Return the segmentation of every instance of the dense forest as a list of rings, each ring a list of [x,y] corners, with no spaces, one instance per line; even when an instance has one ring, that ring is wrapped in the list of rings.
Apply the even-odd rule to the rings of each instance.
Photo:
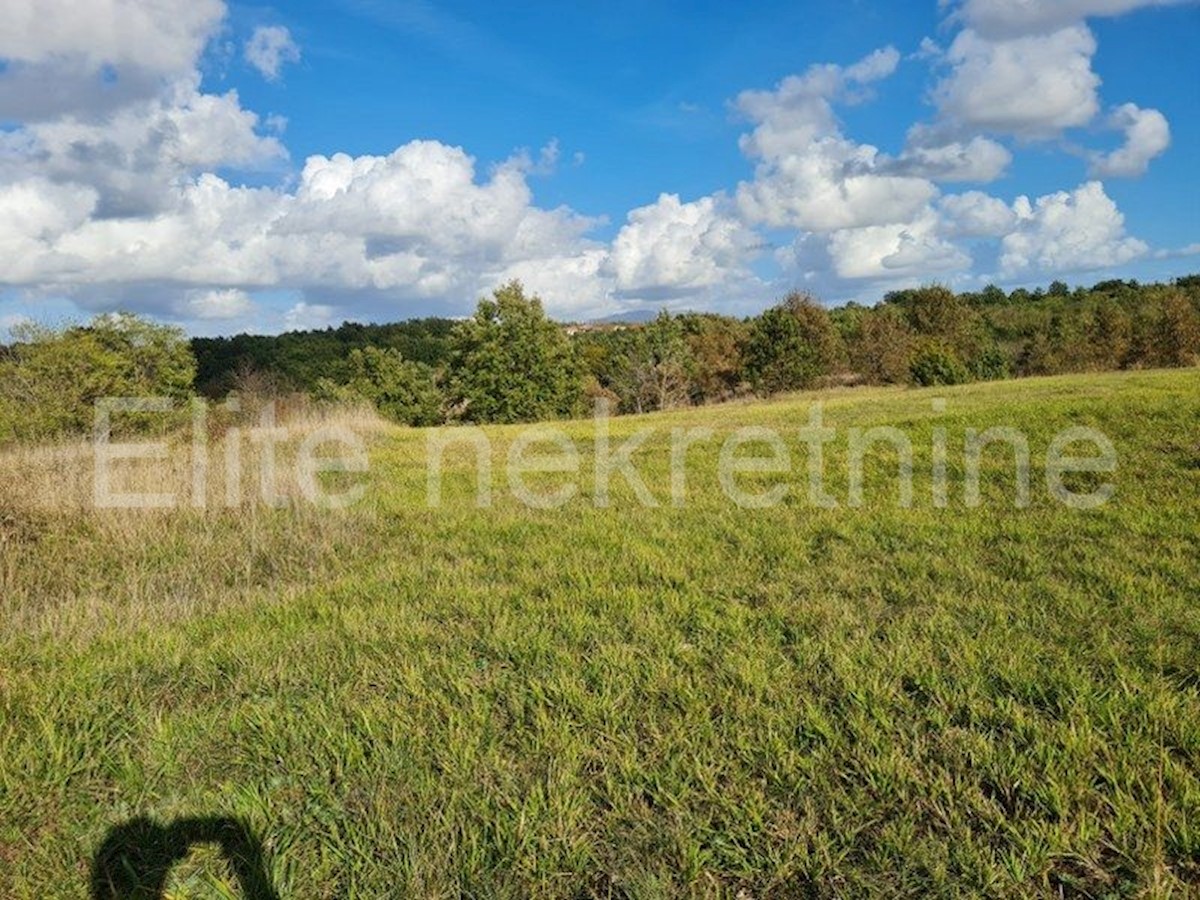
[[[190,343],[197,362],[196,389],[200,394],[214,398],[223,396],[234,388],[240,378],[252,373],[269,378],[282,387],[303,391],[312,390],[322,378],[344,383],[350,377],[349,358],[351,351],[371,347],[398,352],[406,359],[434,366],[444,363],[454,320],[441,318],[425,318],[390,324],[361,324],[348,322],[335,329],[290,332],[275,336],[244,334],[231,337],[193,338]]]
[[[337,329],[187,340],[178,330],[126,315],[110,315],[58,332],[28,328],[0,353],[0,441],[83,433],[91,426],[94,400],[106,396],[224,397],[232,393],[260,397],[300,394],[322,403],[372,404],[383,416],[405,424],[532,421],[584,414],[603,398],[614,412],[632,413],[711,403],[833,384],[951,385],[969,381],[1074,372],[1194,365],[1200,358],[1200,274],[1161,285],[1115,280],[1075,289],[1056,281],[1047,289],[956,293],[938,284],[890,293],[873,308],[853,303],[829,309],[805,293],[795,292],[755,317],[737,318],[711,313],[662,313],[648,323],[560,325],[546,317],[541,302],[513,281],[480,301],[474,315],[461,321],[427,318],[382,325],[344,324]]]

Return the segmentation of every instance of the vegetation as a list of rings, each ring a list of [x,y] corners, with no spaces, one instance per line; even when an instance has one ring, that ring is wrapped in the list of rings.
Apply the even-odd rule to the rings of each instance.
[[[390,324],[345,323],[336,329],[291,332],[276,336],[242,334],[231,337],[193,338],[192,348],[197,361],[196,389],[199,393],[212,398],[219,398],[237,388],[240,377],[247,372],[266,374],[282,391],[315,392],[319,383],[326,379],[340,384],[352,376],[347,363],[353,350],[371,347],[398,351],[405,359],[435,367],[445,363],[453,321],[440,318],[425,318]]]
[[[341,385],[328,378],[318,381],[314,394],[322,401],[351,406],[357,403],[367,403],[388,419],[405,425],[424,426],[437,424],[443,420],[442,398],[435,380],[434,370],[427,365],[405,359],[398,350],[368,347],[351,351],[348,361],[347,381]]]
[[[794,293],[760,315],[753,324],[745,350],[746,374],[759,393],[768,394],[812,387],[818,379],[835,371],[845,350],[827,311],[810,296]]]
[[[409,363],[406,393],[419,388],[423,398],[383,412],[398,421],[419,424],[435,419],[503,422],[567,416],[596,399],[606,399],[616,412],[635,413],[722,402],[753,393],[763,395],[836,383],[935,385],[1021,376],[1192,365],[1200,356],[1200,276],[1187,276],[1168,285],[1110,281],[1072,291],[1063,281],[1053,282],[1048,290],[1005,292],[992,285],[977,293],[958,293],[936,285],[892,293],[872,309],[854,303],[828,310],[807,294],[793,293],[760,315],[744,320],[718,314],[664,313],[645,325],[575,326],[568,341],[545,317],[537,298],[527,298],[519,284],[510,284],[481,302],[474,318],[465,323],[430,318],[381,327],[346,324],[339,328],[269,337],[255,336],[193,340],[199,392],[215,398],[264,379],[280,391],[294,390],[324,397],[382,397],[363,380],[361,350],[395,350]],[[431,381],[439,398],[426,396]]]
[[[565,417],[578,410],[582,396],[582,385],[573,350],[561,329],[546,317],[539,298],[526,298],[519,282],[513,282],[495,291],[493,298],[481,300],[473,317],[455,326],[449,344],[449,400],[457,415],[466,421],[513,423]]]
[[[90,859],[115,825],[143,815],[165,824],[196,816],[240,819],[263,845],[268,876],[283,897],[600,897],[1193,896],[1200,888],[1200,572],[1195,540],[1200,513],[1200,369],[1061,377],[921,390],[857,388],[611,421],[613,446],[645,427],[656,429],[635,458],[660,507],[642,508],[623,479],[613,480],[611,507],[595,508],[586,476],[574,501],[554,510],[531,509],[498,491],[490,508],[476,507],[473,451],[447,451],[442,506],[426,507],[425,433],[362,422],[373,443],[363,502],[345,511],[248,503],[146,512],[91,508],[89,455],[66,448],[12,451],[0,460],[0,897],[83,897]],[[848,504],[845,441],[826,447],[827,488],[840,504],[829,510],[804,502],[805,466],[797,449],[791,499],[769,510],[739,509],[724,498],[715,475],[719,442],[692,447],[685,507],[668,505],[672,429],[772,427],[792,441],[816,399],[836,430],[902,424],[916,448],[914,506],[895,505],[887,451],[869,454],[863,506]],[[967,508],[955,454],[948,510],[931,503],[932,439],[944,427],[958,447],[965,427],[1011,426],[1026,433],[1037,461],[1059,429],[1085,423],[1106,432],[1120,452],[1114,500],[1088,513],[1063,507],[1035,480],[1028,508],[1015,509],[1013,455],[998,446],[983,454],[983,506]],[[238,896],[232,871],[211,852],[196,851],[171,872],[168,896]],[[175,453],[130,480],[187,495],[188,455]],[[581,449],[581,473],[592,469],[592,423],[561,424]],[[521,430],[488,427],[498,469]],[[215,464],[209,495],[227,496]],[[785,476],[745,473],[759,487]],[[259,476],[251,456],[242,473],[250,486]],[[546,488],[570,475],[543,473]]]
[[[95,401],[101,398],[139,398],[155,396],[178,402],[191,397],[196,365],[185,337],[179,329],[158,325],[125,313],[97,317],[89,325],[57,331],[30,326],[18,329],[14,346],[0,355],[0,444],[16,440],[41,440],[91,431],[95,416]],[[158,415],[153,421],[171,423]]]

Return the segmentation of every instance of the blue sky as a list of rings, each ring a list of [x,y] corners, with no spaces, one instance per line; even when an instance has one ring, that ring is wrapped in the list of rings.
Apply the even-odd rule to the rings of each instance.
[[[827,301],[875,301],[888,289],[935,280],[968,290],[986,284],[1090,283],[1111,276],[1163,279],[1200,269],[1195,163],[1200,147],[1200,5],[1157,0],[1000,0],[717,3],[492,4],[342,0],[263,6],[208,0],[109,0],[78,9],[65,0],[10,0],[0,14],[0,247],[11,262],[0,276],[0,328],[24,317],[57,322],[128,307],[205,334],[468,312],[479,295],[512,276],[526,281],[561,318],[587,318],[655,305],[754,313],[791,288],[809,289]]]

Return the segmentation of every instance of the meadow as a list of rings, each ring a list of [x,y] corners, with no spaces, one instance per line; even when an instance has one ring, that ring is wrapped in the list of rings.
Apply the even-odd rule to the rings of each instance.
[[[1200,369],[1061,376],[928,389],[846,388],[611,420],[612,441],[654,428],[635,458],[659,505],[647,508],[621,478],[600,508],[586,477],[563,506],[536,510],[498,487],[489,507],[478,507],[473,454],[447,451],[440,506],[427,504],[426,431],[352,420],[370,446],[370,471],[357,475],[364,497],[346,510],[246,502],[159,510],[93,510],[87,446],[15,450],[0,458],[0,896],[18,898],[114,896],[93,883],[93,858],[112,830],[141,817],[162,825],[209,816],[235,820],[261,844],[263,873],[280,897],[1185,897],[1200,894]],[[862,506],[851,506],[845,443],[825,448],[830,509],[807,502],[800,451],[792,473],[741,476],[761,488],[788,477],[799,487],[769,509],[739,508],[718,484],[718,443],[692,446],[686,503],[669,504],[671,429],[763,427],[794,435],[818,401],[831,428],[900,427],[915,446],[913,505],[896,504],[894,463],[886,450],[867,458]],[[1052,496],[1035,464],[1027,507],[1017,507],[1012,452],[996,446],[982,454],[981,503],[965,503],[962,454],[950,454],[947,508],[932,503],[934,431],[1009,426],[1027,435],[1036,462],[1061,429],[1085,425],[1108,435],[1119,455],[1115,472],[1072,476],[1078,491],[1111,481],[1113,499],[1090,510],[1071,509]],[[209,844],[189,854],[166,874],[169,897],[242,897],[236,869]],[[584,472],[594,455],[592,422],[557,423],[579,448]],[[499,473],[521,427],[486,426]],[[145,483],[184,483],[190,469],[176,455]],[[539,485],[563,484],[563,473],[543,473]]]

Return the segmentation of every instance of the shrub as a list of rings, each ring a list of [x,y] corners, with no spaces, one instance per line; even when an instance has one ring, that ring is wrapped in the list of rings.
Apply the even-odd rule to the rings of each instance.
[[[633,411],[662,410],[688,405],[691,401],[692,376],[694,368],[694,360],[679,319],[664,311],[649,324],[635,332],[622,359],[617,383],[619,392]]]
[[[977,380],[999,380],[1009,377],[1010,373],[1009,360],[996,342],[992,341],[985,346],[971,361],[969,368],[971,377]]]
[[[421,363],[405,359],[398,350],[367,347],[352,351],[348,358],[350,377],[346,383],[339,385],[327,379],[318,382],[317,393],[319,399],[341,403],[368,402],[383,416],[398,423],[415,426],[437,425],[443,418],[443,398],[436,384],[433,369]]]
[[[954,385],[965,383],[970,380],[969,371],[952,348],[940,343],[929,343],[918,349],[910,364],[910,374],[913,382],[920,386]]]
[[[743,384],[743,353],[748,334],[747,326],[740,320],[716,314],[692,314],[679,316],[692,361],[692,400],[701,403],[727,400],[739,394]]]
[[[87,432],[93,426],[96,400],[107,397],[165,397],[177,405],[191,396],[196,363],[181,329],[152,323],[131,314],[100,315],[89,324],[58,331],[31,326],[16,329],[16,341],[0,364],[0,439],[44,439]],[[177,417],[155,413],[142,416],[123,416],[113,424],[128,431],[167,427],[188,414],[180,407]]]

